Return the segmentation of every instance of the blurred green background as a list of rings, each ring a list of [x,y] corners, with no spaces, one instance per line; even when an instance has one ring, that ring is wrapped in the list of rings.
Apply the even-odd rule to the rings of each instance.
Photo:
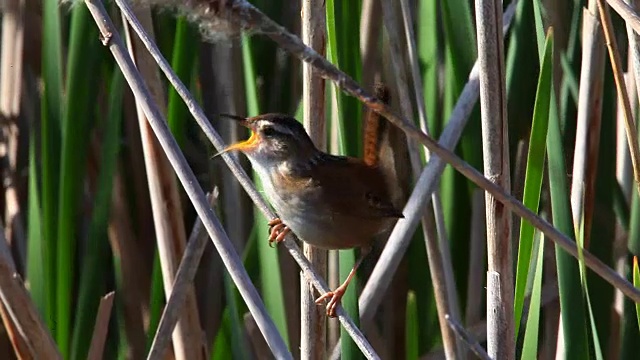
[[[52,0],[6,0],[2,21],[2,136],[0,147],[2,157],[4,230],[15,266],[65,359],[86,359],[101,296],[116,291],[103,358],[145,358],[165,302],[163,274],[181,255],[158,250],[158,241],[167,249],[182,251],[195,221],[195,212],[163,157],[154,157],[155,136],[138,116],[134,98],[108,50],[100,43],[96,25],[82,1],[72,6]],[[576,150],[578,103],[584,47],[582,29],[587,1],[520,0],[505,45],[512,193],[613,268],[631,280],[632,257],[640,252],[640,204],[633,180],[617,96],[604,42],[594,48],[604,65],[599,69],[600,93],[593,102],[597,120],[588,129],[588,148]],[[557,250],[526,223],[515,219],[513,235],[516,288],[517,357],[529,359],[576,358],[634,359],[640,351],[640,339],[634,304],[561,250]],[[228,143],[248,136],[243,129],[218,120],[217,113],[248,115],[277,111],[301,117],[302,63],[259,34],[230,34],[194,20],[189,8],[164,5],[136,7],[137,13],[180,78],[196,96],[214,126]],[[300,357],[300,271],[285,250],[268,248],[265,222],[236,181],[196,125],[182,101],[148,58],[133,34],[135,59],[203,189],[216,194],[214,207],[294,356]],[[420,95],[408,86],[413,120],[418,124],[416,95],[424,97],[429,133],[437,139],[445,127],[477,57],[474,2],[466,0],[407,0],[419,63]],[[383,9],[378,0],[326,0],[327,58],[370,91],[377,77],[391,88],[391,105],[400,112],[399,78],[410,78],[409,53],[392,52],[389,38],[401,38],[400,50],[410,48],[403,29],[400,2],[393,2],[392,28],[383,25]],[[422,230],[417,231],[399,269],[373,323],[363,324],[363,330],[382,358],[437,359],[444,357]],[[225,359],[268,358],[268,350],[212,245],[208,243],[187,308],[195,320],[188,323],[188,339],[168,357]],[[486,339],[484,200],[480,190],[448,166],[438,183],[445,227],[438,229],[449,245],[462,323],[482,345]],[[361,103],[326,84],[327,136],[330,152],[358,156],[362,154],[362,120],[366,113]],[[590,154],[585,177],[584,212],[580,226],[574,226],[569,201],[574,151]],[[482,142],[479,105],[475,106],[455,153],[482,171]],[[293,33],[301,34],[300,3],[280,0],[252,0],[252,4]],[[635,114],[637,99],[624,22],[612,14]],[[0,332],[0,354],[15,354],[10,337],[11,322],[3,311],[5,331]],[[153,195],[167,202],[166,218],[154,219],[151,203]],[[360,289],[383,245],[383,241],[363,265]],[[332,349],[339,336],[337,320],[329,320],[328,349]],[[120,30],[123,23],[114,2],[105,2]],[[157,221],[176,236],[159,236]],[[23,31],[16,31],[9,21],[22,18]],[[360,358],[361,353],[345,351],[342,359]],[[339,266],[330,266],[330,279],[338,279]],[[351,251],[345,251],[340,261],[354,260]],[[160,194],[149,188],[154,181],[161,186]],[[403,74],[391,65],[395,55]],[[347,307],[355,305],[354,297],[344,299]],[[364,33],[374,38],[364,46]]]

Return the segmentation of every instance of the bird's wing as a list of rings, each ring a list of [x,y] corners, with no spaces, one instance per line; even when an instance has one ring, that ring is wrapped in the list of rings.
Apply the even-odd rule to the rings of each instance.
[[[327,202],[333,213],[365,218],[374,218],[385,217],[398,218],[403,217],[402,213],[394,207],[391,201],[383,175],[378,169],[367,165],[359,159],[330,156],[322,161],[318,161],[314,168],[311,172],[314,184],[320,191],[321,195]]]

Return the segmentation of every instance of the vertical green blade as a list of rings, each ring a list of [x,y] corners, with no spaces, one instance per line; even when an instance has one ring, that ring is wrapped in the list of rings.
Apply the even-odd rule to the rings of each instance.
[[[542,61],[535,104],[527,161],[524,189],[523,203],[533,212],[537,212],[539,204],[544,170],[549,114],[549,107],[552,89],[553,53],[553,33],[551,29],[547,34]],[[515,316],[515,335],[517,340],[523,308],[534,238],[534,227],[528,222],[523,220],[520,225],[520,236],[518,252],[514,306]]]
[[[71,14],[70,38],[67,71],[66,104],[63,118],[58,213],[56,275],[56,306],[57,328],[56,337],[62,356],[66,358],[70,357],[71,326],[75,313],[72,308],[75,302],[74,297],[75,292],[74,285],[76,273],[75,268],[76,258],[75,254],[77,239],[77,219],[82,185],[84,181],[88,147],[90,125],[93,118],[90,114],[93,109],[90,105],[95,102],[97,87],[90,85],[95,81],[94,70],[100,54],[100,45],[96,26],[90,16],[87,7],[83,5],[74,7]]]

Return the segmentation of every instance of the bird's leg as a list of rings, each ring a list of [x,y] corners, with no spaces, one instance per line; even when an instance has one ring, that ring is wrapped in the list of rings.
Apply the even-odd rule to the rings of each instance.
[[[349,284],[355,275],[358,268],[364,259],[368,254],[371,250],[371,246],[367,246],[362,248],[358,259],[348,275],[345,281],[337,288],[333,291],[330,291],[324,294],[314,301],[317,304],[319,304],[326,299],[330,298],[329,302],[328,302],[326,307],[327,311],[327,315],[330,317],[336,317],[336,307],[340,302],[346,291]]]
[[[270,232],[269,241],[270,247],[274,242],[277,244],[284,240],[286,236],[291,230],[284,224],[280,218],[275,218],[268,222],[270,228]]]

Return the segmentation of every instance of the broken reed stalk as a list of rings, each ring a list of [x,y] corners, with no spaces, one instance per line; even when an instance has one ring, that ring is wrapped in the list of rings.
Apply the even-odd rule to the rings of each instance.
[[[161,358],[171,339],[173,331],[173,326],[167,326],[167,322],[171,319],[177,319],[181,313],[183,303],[192,287],[192,283],[198,269],[199,263],[205,249],[205,246],[197,246],[200,244],[206,244],[207,238],[207,234],[204,230],[201,219],[198,217],[194,224],[181,261],[175,275],[170,297],[162,313],[149,353],[148,358]],[[211,207],[216,198],[213,194],[208,194],[207,197]]]

